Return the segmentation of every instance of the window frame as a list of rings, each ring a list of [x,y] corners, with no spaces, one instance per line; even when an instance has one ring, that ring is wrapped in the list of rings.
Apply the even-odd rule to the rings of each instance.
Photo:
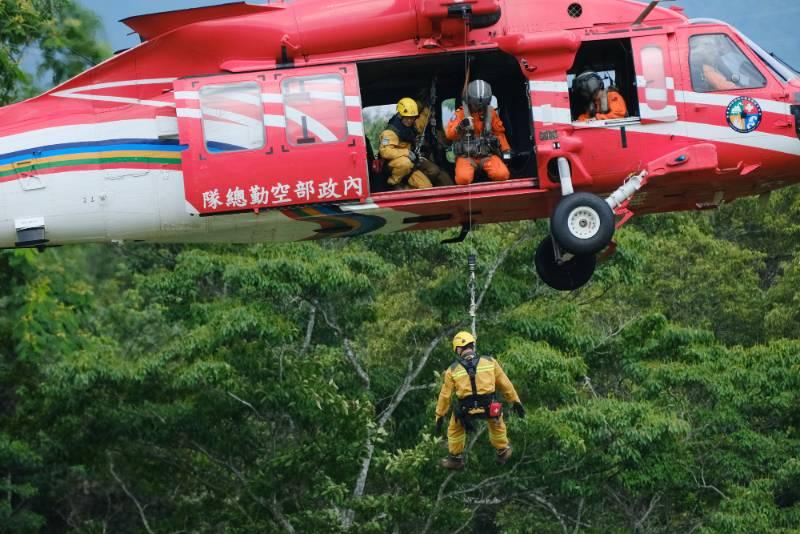
[[[315,146],[345,142],[348,138],[348,124],[346,94],[344,77],[337,73],[320,74],[298,75],[288,76],[280,80],[280,91],[284,112],[284,118],[286,126],[286,140],[293,148],[300,148],[306,146]],[[286,99],[287,93],[284,88],[290,83],[295,83],[299,80],[305,82],[323,79],[326,78],[334,78],[340,83],[341,91],[341,99],[340,103],[342,113],[341,118],[342,122],[338,126],[343,130],[343,135],[334,140],[326,141],[322,140],[304,143],[297,142],[296,136],[290,134],[291,130],[296,127],[289,124],[296,124],[296,121],[292,121],[288,115],[288,108],[296,109]],[[328,124],[320,122],[321,125],[333,133],[330,129]],[[310,115],[304,114],[301,110],[302,115],[314,119]]]
[[[266,126],[264,123],[264,111],[262,99],[262,87],[257,81],[242,81],[226,84],[213,84],[202,86],[198,92],[198,99],[203,140],[205,152],[211,156],[215,156],[223,154],[250,152],[263,149],[267,143],[267,135]],[[208,121],[205,117],[203,95],[204,91],[211,89],[217,90],[221,88],[232,88],[237,87],[241,88],[245,86],[254,89],[256,93],[258,103],[257,107],[259,114],[261,138],[261,144],[258,146],[225,150],[214,150],[209,147],[209,139],[206,125]]]
[[[693,91],[699,93],[723,93],[733,91],[742,91],[764,89],[769,85],[769,81],[766,75],[762,72],[748,55],[742,47],[738,45],[734,39],[728,34],[724,32],[711,32],[709,33],[696,33],[689,36],[688,44],[689,58],[689,71],[692,88]],[[697,38],[706,37],[721,36],[727,39],[728,41],[751,66],[758,74],[762,80],[760,85],[741,87],[737,83],[730,79],[729,82],[737,84],[737,87],[730,89],[708,89],[698,88],[694,74],[695,70],[694,55],[692,41]]]

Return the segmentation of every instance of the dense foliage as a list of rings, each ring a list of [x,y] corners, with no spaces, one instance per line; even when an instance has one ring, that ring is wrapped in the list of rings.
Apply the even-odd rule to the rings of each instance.
[[[728,240],[738,221],[756,217],[757,202],[745,200],[711,215],[646,216],[619,235],[621,250],[585,289],[571,294],[554,293],[537,281],[531,266],[532,248],[545,231],[541,224],[523,223],[482,228],[464,246],[442,247],[435,232],[274,246],[230,247],[91,247],[2,253],[0,402],[1,522],[4,531],[68,530],[93,531],[361,531],[644,532],[717,531],[792,532],[800,522],[800,435],[800,341],[795,339],[797,258],[793,238],[776,230],[765,242],[747,230]],[[466,322],[466,253],[476,250],[480,263],[480,349],[499,357],[529,408],[527,418],[508,422],[516,458],[498,469],[485,435],[474,436],[465,472],[451,476],[435,465],[445,451],[442,436],[433,436],[433,407],[440,373],[452,360],[446,339]],[[776,238],[793,260],[770,267]],[[795,201],[795,190],[776,194],[775,205]]]
[[[533,248],[547,231],[543,222],[481,227],[462,246],[440,246],[444,233],[429,232],[296,244],[242,247],[100,246],[0,253],[0,532],[557,532],[797,532],[800,519],[800,341],[798,192],[781,190],[765,205],[748,198],[710,214],[674,214],[638,218],[618,235],[619,249],[584,290],[559,294],[539,283],[532,267]],[[451,361],[447,338],[468,323],[466,257],[471,250],[479,255],[479,349],[500,359],[528,408],[527,418],[508,421],[515,457],[504,467],[495,466],[485,430],[470,439],[466,472],[441,472],[436,462],[446,451],[442,437],[433,434],[433,410],[441,373]],[[71,2],[0,1],[0,20],[55,6],[67,10],[38,17],[38,34],[0,27],[3,51],[37,42],[45,51],[48,32],[63,25],[42,23],[75,12]],[[29,80],[6,85],[1,96],[21,95]],[[3,55],[3,84],[14,68]],[[72,46],[54,47],[52,57],[61,58]]]
[[[96,16],[82,8],[71,0],[0,0],[0,105],[34,94],[36,82],[27,71],[34,68],[41,84],[55,85],[95,64],[108,55],[106,47],[97,43],[94,34],[100,29],[100,23]]]

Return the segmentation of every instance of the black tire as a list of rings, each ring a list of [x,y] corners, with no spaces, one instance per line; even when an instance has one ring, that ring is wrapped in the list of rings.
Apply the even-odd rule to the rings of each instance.
[[[535,256],[535,267],[542,281],[550,287],[560,291],[570,291],[580,288],[590,280],[596,268],[596,257],[592,255],[585,255],[575,256],[568,262],[559,265],[556,260],[552,237],[548,236],[538,246]]]
[[[551,218],[551,233],[556,242],[566,251],[575,255],[589,255],[598,253],[610,244],[615,230],[615,220],[613,211],[603,199],[590,193],[579,192],[564,197],[556,207]]]

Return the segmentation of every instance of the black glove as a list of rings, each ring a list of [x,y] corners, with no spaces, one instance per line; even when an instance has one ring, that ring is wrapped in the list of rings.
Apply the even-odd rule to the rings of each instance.
[[[458,124],[458,129],[463,131],[471,128],[472,127],[472,123],[471,118],[465,118]]]
[[[418,158],[416,153],[413,151],[409,150],[408,157],[412,163],[416,163]]]
[[[525,416],[525,411],[524,406],[520,403],[518,402],[513,404],[513,409],[516,415],[520,418],[524,418]]]
[[[443,426],[444,421],[443,417],[438,417],[436,420],[436,435],[441,434]]]

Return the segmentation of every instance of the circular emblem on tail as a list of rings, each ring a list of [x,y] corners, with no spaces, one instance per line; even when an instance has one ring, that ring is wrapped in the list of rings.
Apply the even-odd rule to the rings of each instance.
[[[749,133],[757,129],[761,123],[763,114],[761,107],[755,99],[748,97],[738,97],[729,104],[726,111],[727,122],[732,129],[740,133]]]

